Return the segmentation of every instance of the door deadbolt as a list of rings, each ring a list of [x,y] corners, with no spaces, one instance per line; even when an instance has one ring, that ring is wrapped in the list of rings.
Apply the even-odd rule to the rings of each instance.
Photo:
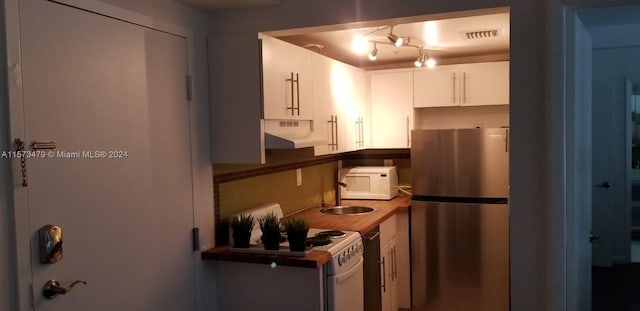
[[[62,230],[61,226],[48,224],[42,227],[39,231],[40,260],[41,263],[46,264],[52,264],[57,262],[61,260],[63,256],[63,247]]]

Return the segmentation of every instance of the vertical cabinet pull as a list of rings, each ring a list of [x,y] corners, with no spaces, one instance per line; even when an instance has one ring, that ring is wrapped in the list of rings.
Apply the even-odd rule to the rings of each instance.
[[[456,102],[456,74],[454,71],[453,76],[453,104],[457,103]]]
[[[463,86],[462,103],[466,103],[467,99],[466,92],[466,72],[463,72],[463,77],[462,82]]]
[[[334,116],[335,136],[335,145],[336,151],[340,150],[339,147],[339,143],[338,136],[339,138],[338,129],[338,120],[337,115]]]
[[[394,282],[397,278],[397,250],[395,245],[392,249],[392,280],[394,280]]]
[[[407,116],[406,119],[406,142],[407,142],[406,146],[409,147],[411,146],[410,137],[410,123],[409,116]]]
[[[296,77],[295,81],[296,85],[296,91],[297,103],[296,110],[298,117],[300,114],[300,88],[299,75],[300,74],[296,73]],[[293,106],[293,103],[292,104]]]
[[[384,258],[383,256],[382,261],[378,262],[381,264],[382,268],[382,284],[380,285],[383,290],[383,292],[386,292],[386,271],[385,256]]]
[[[363,117],[358,117],[355,122],[356,138],[355,145],[356,143],[356,148],[360,148],[364,147],[364,134]]]
[[[287,82],[291,82],[290,86],[291,90],[291,107],[287,106],[286,111],[291,110],[291,116],[300,115],[300,107],[299,74],[296,72],[294,77],[294,72],[290,72],[290,78],[286,79]],[[297,103],[295,102],[297,98]]]
[[[331,130],[331,143],[327,144],[331,147],[332,152],[338,150],[338,127],[337,116],[331,114],[329,122],[328,120],[327,122],[329,123]]]

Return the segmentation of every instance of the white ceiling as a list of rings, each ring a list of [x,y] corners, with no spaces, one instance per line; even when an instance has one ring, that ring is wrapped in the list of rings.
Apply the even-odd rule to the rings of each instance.
[[[269,34],[296,45],[303,46],[311,45],[310,49],[321,54],[364,69],[376,69],[410,67],[420,54],[417,48],[404,46],[399,48],[391,45],[377,44],[378,56],[377,61],[370,61],[367,56],[373,45],[372,41],[389,42],[386,36],[392,25],[394,34],[407,38],[412,46],[422,47],[427,55],[441,64],[493,60],[508,60],[510,31],[509,22],[509,13],[492,14],[433,20],[424,20],[409,18],[411,22],[395,21],[391,24],[387,21],[374,21],[366,22],[367,28],[352,27],[345,30],[345,25],[325,26],[320,30],[289,31],[282,30]],[[213,11],[278,5],[281,0],[175,0],[203,10]],[[464,36],[464,32],[489,30],[498,29],[499,36],[494,38],[468,39]],[[360,53],[355,53],[351,47],[356,36],[365,36],[365,49]],[[326,29],[342,29],[329,31]]]
[[[393,31],[395,35],[410,38],[409,42],[413,45],[423,47],[428,56],[445,63],[453,59],[470,58],[481,56],[494,55],[508,59],[510,30],[509,23],[509,13],[496,14],[427,21],[394,25]],[[319,53],[362,68],[389,67],[411,67],[419,55],[418,49],[414,47],[397,47],[385,44],[376,44],[378,51],[378,57],[376,61],[369,61],[367,54],[373,47],[373,41],[384,42],[390,42],[387,36],[392,25],[378,25],[378,27],[354,28],[346,30],[326,31],[277,37],[283,40],[301,46],[312,45],[309,48]],[[491,29],[498,30],[499,37],[476,39],[468,39],[464,34],[470,31],[482,31]],[[352,46],[355,37],[365,37],[365,47],[361,53],[354,52]],[[323,47],[318,49],[317,44]]]

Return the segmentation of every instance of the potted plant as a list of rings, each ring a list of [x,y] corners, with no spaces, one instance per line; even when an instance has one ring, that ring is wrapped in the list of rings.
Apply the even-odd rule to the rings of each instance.
[[[301,218],[294,218],[296,217],[287,219],[284,223],[284,228],[287,234],[291,251],[295,251],[304,252],[306,245],[306,241],[309,228],[309,223],[305,220]]]
[[[264,244],[264,248],[267,250],[277,250],[279,249],[281,234],[281,228],[279,220],[277,216],[273,213],[269,213],[262,217],[258,220],[262,233],[262,240]]]
[[[255,224],[255,220],[253,216],[249,214],[241,214],[235,217],[234,217],[229,220],[229,224],[232,231],[233,247],[238,248],[248,248],[250,244],[250,239],[253,228]]]

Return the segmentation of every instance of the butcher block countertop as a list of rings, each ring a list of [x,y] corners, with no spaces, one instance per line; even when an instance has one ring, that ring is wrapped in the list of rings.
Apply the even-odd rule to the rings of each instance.
[[[274,264],[278,265],[311,268],[319,268],[331,259],[331,253],[324,251],[310,251],[307,256],[301,257],[278,255],[274,255],[247,253],[241,253],[231,252],[230,247],[228,246],[221,246],[212,248],[201,253],[201,258],[208,260],[229,261],[264,264]]]
[[[372,207],[377,210],[372,213],[361,215],[336,215],[326,214],[321,212],[322,207],[313,208],[302,211],[290,216],[300,217],[309,221],[312,228],[321,228],[351,231],[357,231],[364,235],[374,229],[385,220],[400,211],[408,211],[411,201],[411,197],[407,195],[401,195],[391,200],[342,200],[342,206],[354,205]]]
[[[342,205],[355,205],[372,207],[376,209],[375,212],[363,215],[331,215],[320,212],[321,207],[307,209],[292,215],[289,217],[300,217],[309,221],[312,228],[319,228],[352,231],[358,231],[362,236],[374,229],[385,220],[400,211],[408,211],[411,201],[411,197],[406,195],[401,195],[391,200],[342,200]],[[289,266],[312,268],[318,268],[322,266],[331,259],[331,254],[324,251],[311,251],[306,257],[300,257],[277,255],[232,252],[229,246],[219,246],[206,250],[201,253],[201,258],[205,260],[230,261],[264,264],[273,264]]]

